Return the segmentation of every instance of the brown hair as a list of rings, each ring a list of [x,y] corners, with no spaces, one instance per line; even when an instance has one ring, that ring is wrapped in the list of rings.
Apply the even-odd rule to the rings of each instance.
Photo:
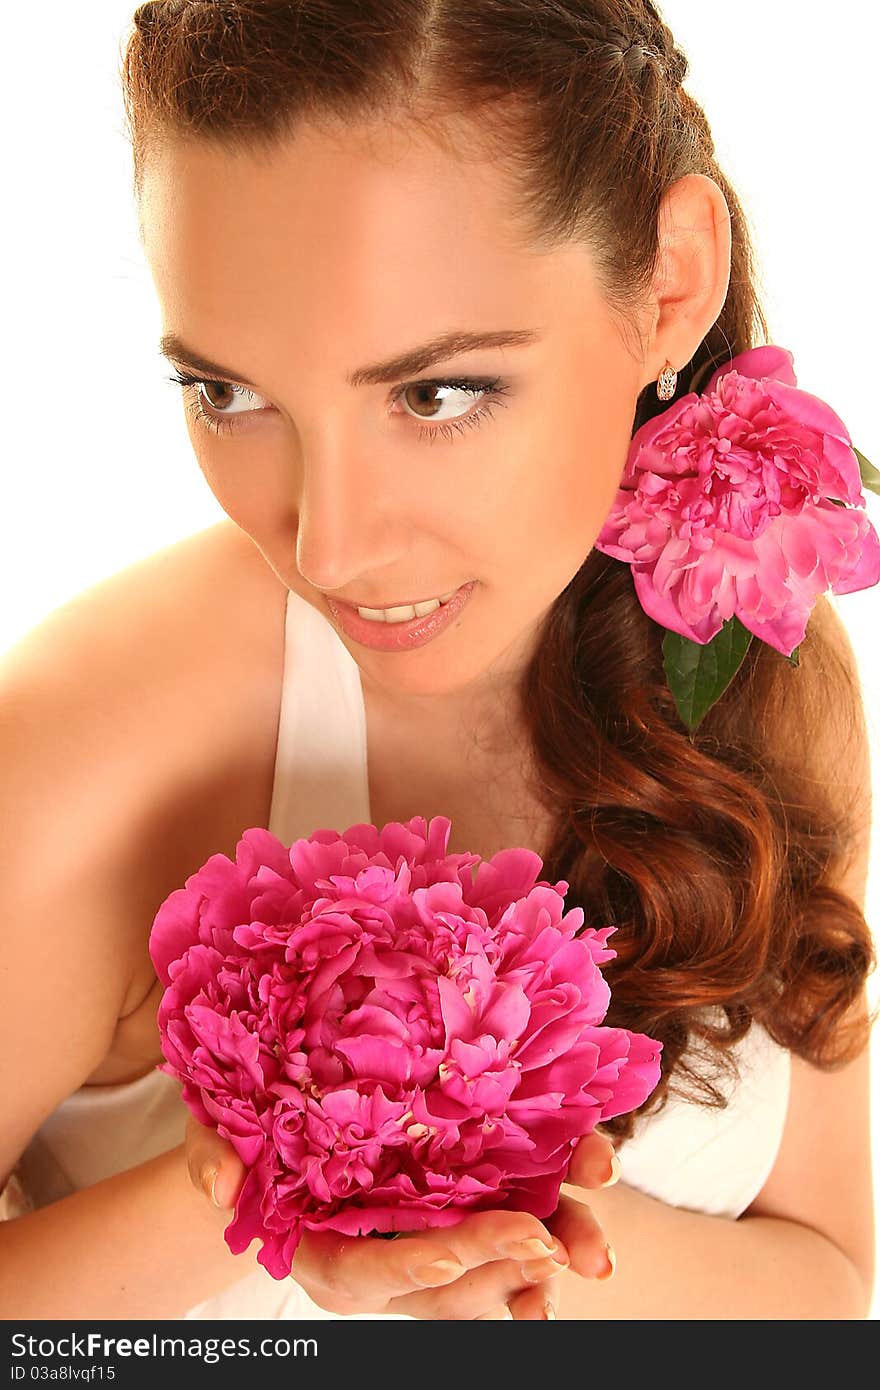
[[[795,667],[756,638],[734,680],[691,738],[679,719],[662,672],[662,630],[646,616],[635,595],[630,568],[593,550],[552,607],[521,686],[522,707],[535,758],[535,787],[555,820],[543,877],[570,882],[567,904],[583,906],[587,926],[617,925],[609,943],[618,954],[604,969],[613,997],[606,1023],[648,1033],[664,1043],[661,1084],[640,1110],[653,1114],[675,1090],[702,1105],[724,1106],[712,1077],[683,1054],[694,1039],[722,1071],[737,1073],[730,1050],[756,1019],[783,1046],[823,1068],[837,1067],[863,1050],[873,1021],[848,1017],[876,961],[870,930],[856,902],[827,884],[855,844],[859,820],[809,768],[810,751],[866,737],[858,676],[847,650],[828,636],[829,600],[818,600]],[[758,297],[749,229],[737,195],[719,168],[705,114],[683,87],[688,62],[649,0],[156,0],[138,7],[122,58],[121,74],[138,194],[150,149],[167,134],[255,153],[277,147],[303,122],[412,119],[439,138],[456,121],[472,122],[510,172],[524,229],[531,243],[549,248],[566,238],[580,237],[590,246],[608,302],[627,321],[651,282],[657,261],[659,202],[672,183],[691,172],[708,175],[722,188],[731,215],[732,261],[729,289],[721,314],[680,374],[677,395],[702,388],[715,366],[769,337]],[[632,431],[666,405],[647,387],[638,401]],[[620,1142],[632,1133],[632,1113],[602,1126]]]

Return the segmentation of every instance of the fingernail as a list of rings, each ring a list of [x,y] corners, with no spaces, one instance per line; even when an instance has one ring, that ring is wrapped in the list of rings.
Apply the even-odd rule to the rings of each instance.
[[[567,1264],[547,1258],[531,1263],[526,1263],[521,1266],[521,1274],[528,1282],[537,1283],[554,1276],[567,1268]]]
[[[609,1266],[608,1270],[596,1276],[599,1281],[605,1281],[611,1278],[614,1274],[616,1266],[616,1257],[614,1249],[610,1244],[606,1244],[605,1248]]]
[[[558,1250],[558,1244],[547,1245],[541,1238],[531,1238],[499,1245],[498,1249],[499,1253],[509,1258],[516,1260],[545,1258],[554,1255]]]
[[[428,1287],[444,1284],[459,1276],[465,1272],[465,1267],[458,1261],[447,1259],[441,1259],[429,1265],[416,1268],[410,1271],[412,1277],[418,1282]]]
[[[218,1170],[212,1166],[207,1166],[202,1170],[200,1178],[201,1184],[206,1193],[210,1196],[212,1203],[219,1208],[220,1204],[216,1197],[216,1183],[218,1175]]]
[[[544,1319],[549,1320],[557,1319],[557,1314],[552,1302],[547,1301],[544,1305],[543,1314]]]
[[[609,1176],[599,1185],[604,1188],[612,1185],[618,1181],[620,1177],[622,1169],[620,1161],[616,1152],[614,1152],[611,1158]]]

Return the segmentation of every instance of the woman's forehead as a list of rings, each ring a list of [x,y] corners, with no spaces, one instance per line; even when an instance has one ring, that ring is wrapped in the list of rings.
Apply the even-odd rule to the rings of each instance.
[[[389,144],[377,160],[354,139],[347,144],[309,131],[272,157],[225,156],[219,147],[188,141],[167,145],[145,169],[141,207],[144,248],[174,329],[192,340],[203,323],[200,346],[226,339],[207,324],[280,321],[338,332],[343,325],[377,324],[375,353],[428,336],[413,328],[428,325],[480,328],[538,327],[564,315],[580,285],[583,308],[595,313],[597,295],[588,254],[583,247],[570,245],[551,253],[527,254],[507,232],[503,180],[495,169],[457,161],[430,141],[400,145],[395,159]]]
[[[415,130],[389,131],[381,139],[371,130],[353,128],[347,139],[306,126],[273,150],[236,150],[207,140],[169,139],[153,152],[144,169],[140,207],[145,223],[172,206],[175,216],[162,222],[162,229],[173,233],[182,215],[188,220],[215,221],[214,231],[282,225],[287,235],[310,236],[322,242],[368,242],[374,234],[401,244],[407,236],[422,243],[472,244],[472,250],[498,248],[502,253],[517,246],[515,216],[509,183],[497,161],[462,158]]]

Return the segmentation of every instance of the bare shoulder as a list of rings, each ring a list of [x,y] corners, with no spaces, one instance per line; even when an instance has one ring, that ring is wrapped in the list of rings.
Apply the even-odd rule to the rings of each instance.
[[[160,903],[215,851],[231,854],[243,828],[266,823],[271,794],[281,689],[286,590],[249,538],[229,519],[146,556],[89,588],[49,614],[0,658],[0,683],[9,717],[20,720],[31,786],[50,790],[62,782],[76,786],[76,805],[70,808],[69,833],[83,836],[83,852],[97,844],[132,888],[115,947],[126,952],[132,969],[120,1017],[135,1009],[155,982],[147,948],[150,924]]]
[[[274,636],[286,592],[248,536],[228,518],[152,553],[87,588],[52,611],[0,657],[0,676],[14,678],[16,671],[60,682],[81,677],[83,669],[101,661],[115,664],[117,678],[141,681],[146,674],[159,678],[172,669],[172,661],[183,658],[192,638],[200,644],[205,658],[228,649],[230,637],[259,647]],[[203,669],[202,660],[193,663],[194,675]]]

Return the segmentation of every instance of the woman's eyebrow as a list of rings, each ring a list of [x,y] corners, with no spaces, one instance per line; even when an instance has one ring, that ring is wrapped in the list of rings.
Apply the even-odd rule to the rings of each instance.
[[[392,358],[356,369],[347,375],[347,381],[352,386],[384,384],[426,370],[437,363],[466,352],[515,346],[528,346],[541,340],[537,331],[521,329],[478,332],[453,330],[441,334]],[[186,345],[176,333],[166,333],[160,339],[159,350],[162,355],[203,374],[206,379],[226,379],[256,389],[255,384],[239,373],[214,361]]]

